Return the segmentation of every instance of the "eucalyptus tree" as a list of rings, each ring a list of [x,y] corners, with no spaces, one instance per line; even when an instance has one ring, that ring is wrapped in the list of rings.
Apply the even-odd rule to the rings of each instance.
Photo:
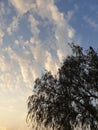
[[[56,76],[52,76],[51,72],[46,72],[41,78],[37,78],[35,81],[33,88],[33,93],[28,99],[28,107],[27,122],[31,122],[33,129],[39,130],[43,129],[62,130],[73,130],[77,127],[81,127],[82,130],[86,130],[84,129],[88,128],[91,130],[98,130],[98,55],[96,51],[91,47],[90,46],[88,50],[84,51],[83,48],[74,44],[70,44],[73,53],[66,58],[61,65]]]

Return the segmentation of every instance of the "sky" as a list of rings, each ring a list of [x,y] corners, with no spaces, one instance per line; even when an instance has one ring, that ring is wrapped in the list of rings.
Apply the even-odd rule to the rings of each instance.
[[[32,94],[33,85],[36,78],[41,76],[46,70],[51,71],[53,75],[55,75],[63,60],[67,55],[71,53],[70,47],[67,44],[73,42],[80,45],[86,50],[89,46],[93,46],[96,50],[98,47],[97,43],[98,41],[98,0],[84,0],[86,1],[80,0],[0,0],[0,130],[32,130],[26,123],[27,105],[27,101],[28,97]]]

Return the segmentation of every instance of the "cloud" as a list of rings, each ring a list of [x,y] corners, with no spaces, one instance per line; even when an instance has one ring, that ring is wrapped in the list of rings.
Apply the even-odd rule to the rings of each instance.
[[[75,34],[75,30],[73,28],[69,28],[68,31],[68,36],[71,40],[73,38]]]
[[[75,33],[75,29],[70,26],[69,21],[73,15],[72,12],[69,12],[66,17],[60,11],[56,5],[54,0],[9,0],[11,10],[9,19],[8,20],[9,22],[7,23],[7,19],[5,18],[7,28],[5,33],[4,28],[0,28],[0,40],[3,44],[0,48],[0,92],[1,90],[0,95],[2,94],[2,96],[0,96],[1,101],[5,100],[5,104],[3,108],[1,113],[5,113],[5,115],[9,114],[9,119],[8,118],[4,120],[6,122],[7,120],[12,119],[14,118],[14,122],[15,122],[20,125],[15,128],[18,130],[26,129],[26,128],[22,126],[24,123],[25,117],[24,113],[26,110],[25,106],[27,106],[25,102],[27,98],[32,92],[33,83],[36,78],[41,76],[45,71],[46,69],[51,72],[55,75],[64,57],[65,58],[70,52],[70,50],[67,44],[69,42],[73,39],[74,39]],[[6,111],[5,110],[4,108],[9,108],[10,112]],[[4,127],[8,130],[12,129],[9,127]],[[24,27],[20,26],[24,24]],[[10,102],[7,102],[8,98]],[[12,96],[9,94],[11,92]],[[23,117],[20,116],[23,115]],[[4,11],[3,9],[2,12]],[[7,17],[9,16],[8,14]],[[14,114],[16,113],[17,115]]]
[[[13,79],[13,75],[11,75],[12,67],[12,65],[6,61],[6,57],[4,55],[0,55],[0,64],[1,62],[0,70],[1,74],[0,72],[0,89],[9,89],[10,90],[12,85],[11,84],[12,81],[10,80]],[[13,81],[14,83],[14,80]]]
[[[69,22],[74,14],[74,11],[69,11],[68,10],[67,15],[66,17]]]
[[[1,28],[0,31],[0,44],[2,44],[3,43],[4,33]]]
[[[48,7],[51,13],[52,17],[52,18],[56,24],[57,23],[60,21],[63,21],[63,14],[59,12],[58,8],[52,3],[47,5],[49,6]],[[59,24],[60,24],[60,23],[59,22]]]
[[[12,21],[7,29],[8,34],[11,35],[12,35],[12,33],[17,31],[19,26],[19,17],[14,16],[12,19]]]
[[[15,80],[17,77],[17,84],[18,82],[21,83],[22,82],[25,87],[27,85],[25,85],[26,83],[29,87],[29,85],[32,86],[30,85],[31,81],[30,79],[32,79],[32,77],[30,77],[29,70],[29,66],[30,68],[29,63],[29,59],[26,58],[28,58],[27,55],[29,54],[25,53],[24,52],[25,58],[26,59],[24,59],[18,55],[16,55],[18,54],[11,49],[13,48],[9,48],[7,49],[8,53],[8,54],[13,65],[14,65],[14,69],[16,69],[16,75]],[[15,68],[15,61],[17,64]],[[21,74],[19,79],[19,72]]]
[[[5,16],[9,15],[10,11],[10,8],[7,8],[5,3],[3,3],[5,2],[1,0],[0,3],[0,32],[2,30],[4,34],[4,31],[7,27],[6,19]]]
[[[64,57],[63,58],[63,54],[62,50],[58,49],[57,54],[60,61],[61,63],[62,61]]]
[[[12,19],[7,29],[9,39],[12,38],[11,43],[9,41],[1,48],[0,59],[1,66],[0,67],[1,72],[0,77],[0,89],[3,91],[11,91],[13,94],[13,91],[21,92],[26,90],[28,89],[29,90],[24,93],[26,94],[30,92],[32,88],[32,84],[35,79],[43,74],[45,69],[49,71],[52,71],[52,74],[56,74],[57,71],[60,64],[70,51],[68,46],[67,43],[71,41],[74,37],[75,33],[75,30],[69,25],[68,21],[64,15],[64,14],[60,12],[55,3],[53,0],[45,0],[41,1],[39,0],[33,1],[29,0],[28,2],[23,2],[23,0],[14,0],[9,2],[14,6],[17,12],[17,14],[13,16],[12,15]],[[30,39],[29,37],[28,40],[23,39],[26,37],[20,35],[18,29],[21,29],[20,22],[23,22],[25,16],[26,23],[28,23],[29,31],[27,33],[31,32]],[[1,28],[0,35],[1,42],[3,42],[4,37],[4,33]],[[45,35],[45,40],[39,35]],[[13,40],[12,35],[12,33],[15,38]],[[16,36],[15,32],[17,32],[18,36]],[[31,11],[27,14],[25,14],[29,11]],[[44,27],[46,29],[43,31]],[[34,6],[35,4],[35,8],[33,8]],[[46,7],[46,9],[43,8]]]
[[[4,10],[5,7],[3,2],[0,2],[0,16],[4,15],[5,13],[5,8]]]
[[[0,44],[3,43],[3,38],[4,36],[3,27],[4,29],[3,25],[4,27],[4,21],[3,17],[5,13],[5,6],[3,2],[0,2]]]
[[[25,0],[9,0],[9,2],[17,9],[15,10],[19,12],[18,13],[22,14],[21,15],[25,13],[32,8],[33,8],[33,4],[32,0],[28,0],[28,2]]]
[[[46,59],[45,66],[46,70],[47,70],[52,72],[52,74],[56,74],[58,69],[58,65],[54,62],[54,59],[53,59],[51,54],[48,52],[46,52],[47,58]]]
[[[31,34],[30,38],[26,41],[24,40],[24,36],[23,36],[19,38],[14,41],[13,45],[9,46],[6,50],[8,54],[10,61],[13,67],[16,71],[15,73],[13,72],[10,74],[15,76],[15,80],[16,82],[21,84],[20,81],[25,86],[32,86],[32,83],[34,79],[42,74],[44,69],[50,70],[53,72],[52,73],[56,74],[59,65],[63,58],[66,57],[69,52],[69,48],[67,45],[68,41],[69,42],[73,39],[75,34],[75,31],[68,23],[71,18],[73,14],[73,12],[68,12],[67,16],[69,17],[69,21],[66,16],[64,18],[64,14],[60,12],[58,8],[55,4],[54,0],[35,0],[28,0],[28,2],[23,0],[9,0],[9,1],[13,6],[16,9],[17,15],[12,18],[12,21],[7,29],[7,31],[10,35],[16,31],[18,32],[18,28],[22,28],[19,26],[20,22],[24,22],[22,20],[22,16],[27,13],[26,18],[28,24],[29,30]],[[44,40],[39,36],[43,34],[43,35],[46,35],[46,39]],[[11,77],[7,74],[6,78],[10,79]],[[45,31],[43,33],[42,31],[45,27]],[[10,69],[14,71],[12,68]],[[55,68],[54,70],[51,68]],[[20,75],[19,77],[16,75]]]
[[[34,38],[37,39],[40,31],[38,28],[38,26],[39,22],[35,19],[33,15],[29,15],[29,19],[31,30],[32,33]]]
[[[0,127],[0,130],[7,130],[6,127]]]
[[[89,17],[85,16],[84,17],[85,22],[89,24],[94,30],[98,30],[98,24],[95,22],[97,21],[95,21]]]

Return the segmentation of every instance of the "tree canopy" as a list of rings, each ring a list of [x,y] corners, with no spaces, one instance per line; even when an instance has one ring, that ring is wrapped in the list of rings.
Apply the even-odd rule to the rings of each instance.
[[[46,72],[41,78],[37,78],[34,85],[33,89],[33,93],[28,99],[28,108],[27,121],[31,123],[33,128],[33,129],[37,130],[45,129],[60,130],[74,130],[76,126],[77,127],[80,127],[81,125],[81,129],[84,130],[88,128],[91,130],[98,130],[98,55],[96,51],[91,47],[90,46],[88,50],[84,51],[83,48],[77,45],[71,44],[72,51],[73,53],[64,60],[61,66],[58,70],[58,72],[56,76],[52,76],[51,72]]]

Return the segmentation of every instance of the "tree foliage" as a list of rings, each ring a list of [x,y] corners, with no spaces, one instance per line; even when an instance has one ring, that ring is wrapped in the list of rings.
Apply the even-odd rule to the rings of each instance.
[[[31,123],[33,128],[34,129],[39,130],[43,127],[47,129],[53,128],[51,129],[56,130],[74,130],[75,128],[76,127],[81,126],[82,130],[84,130],[88,127],[92,130],[98,130],[98,55],[96,51],[91,47],[89,47],[89,49],[85,51],[79,46],[77,46],[73,44],[71,44],[71,49],[72,47],[73,54],[67,57],[63,62],[60,69],[59,69],[57,74],[55,77],[50,73],[52,72],[46,72],[42,77],[35,80],[34,89],[33,95],[28,98],[28,108],[27,121]]]

